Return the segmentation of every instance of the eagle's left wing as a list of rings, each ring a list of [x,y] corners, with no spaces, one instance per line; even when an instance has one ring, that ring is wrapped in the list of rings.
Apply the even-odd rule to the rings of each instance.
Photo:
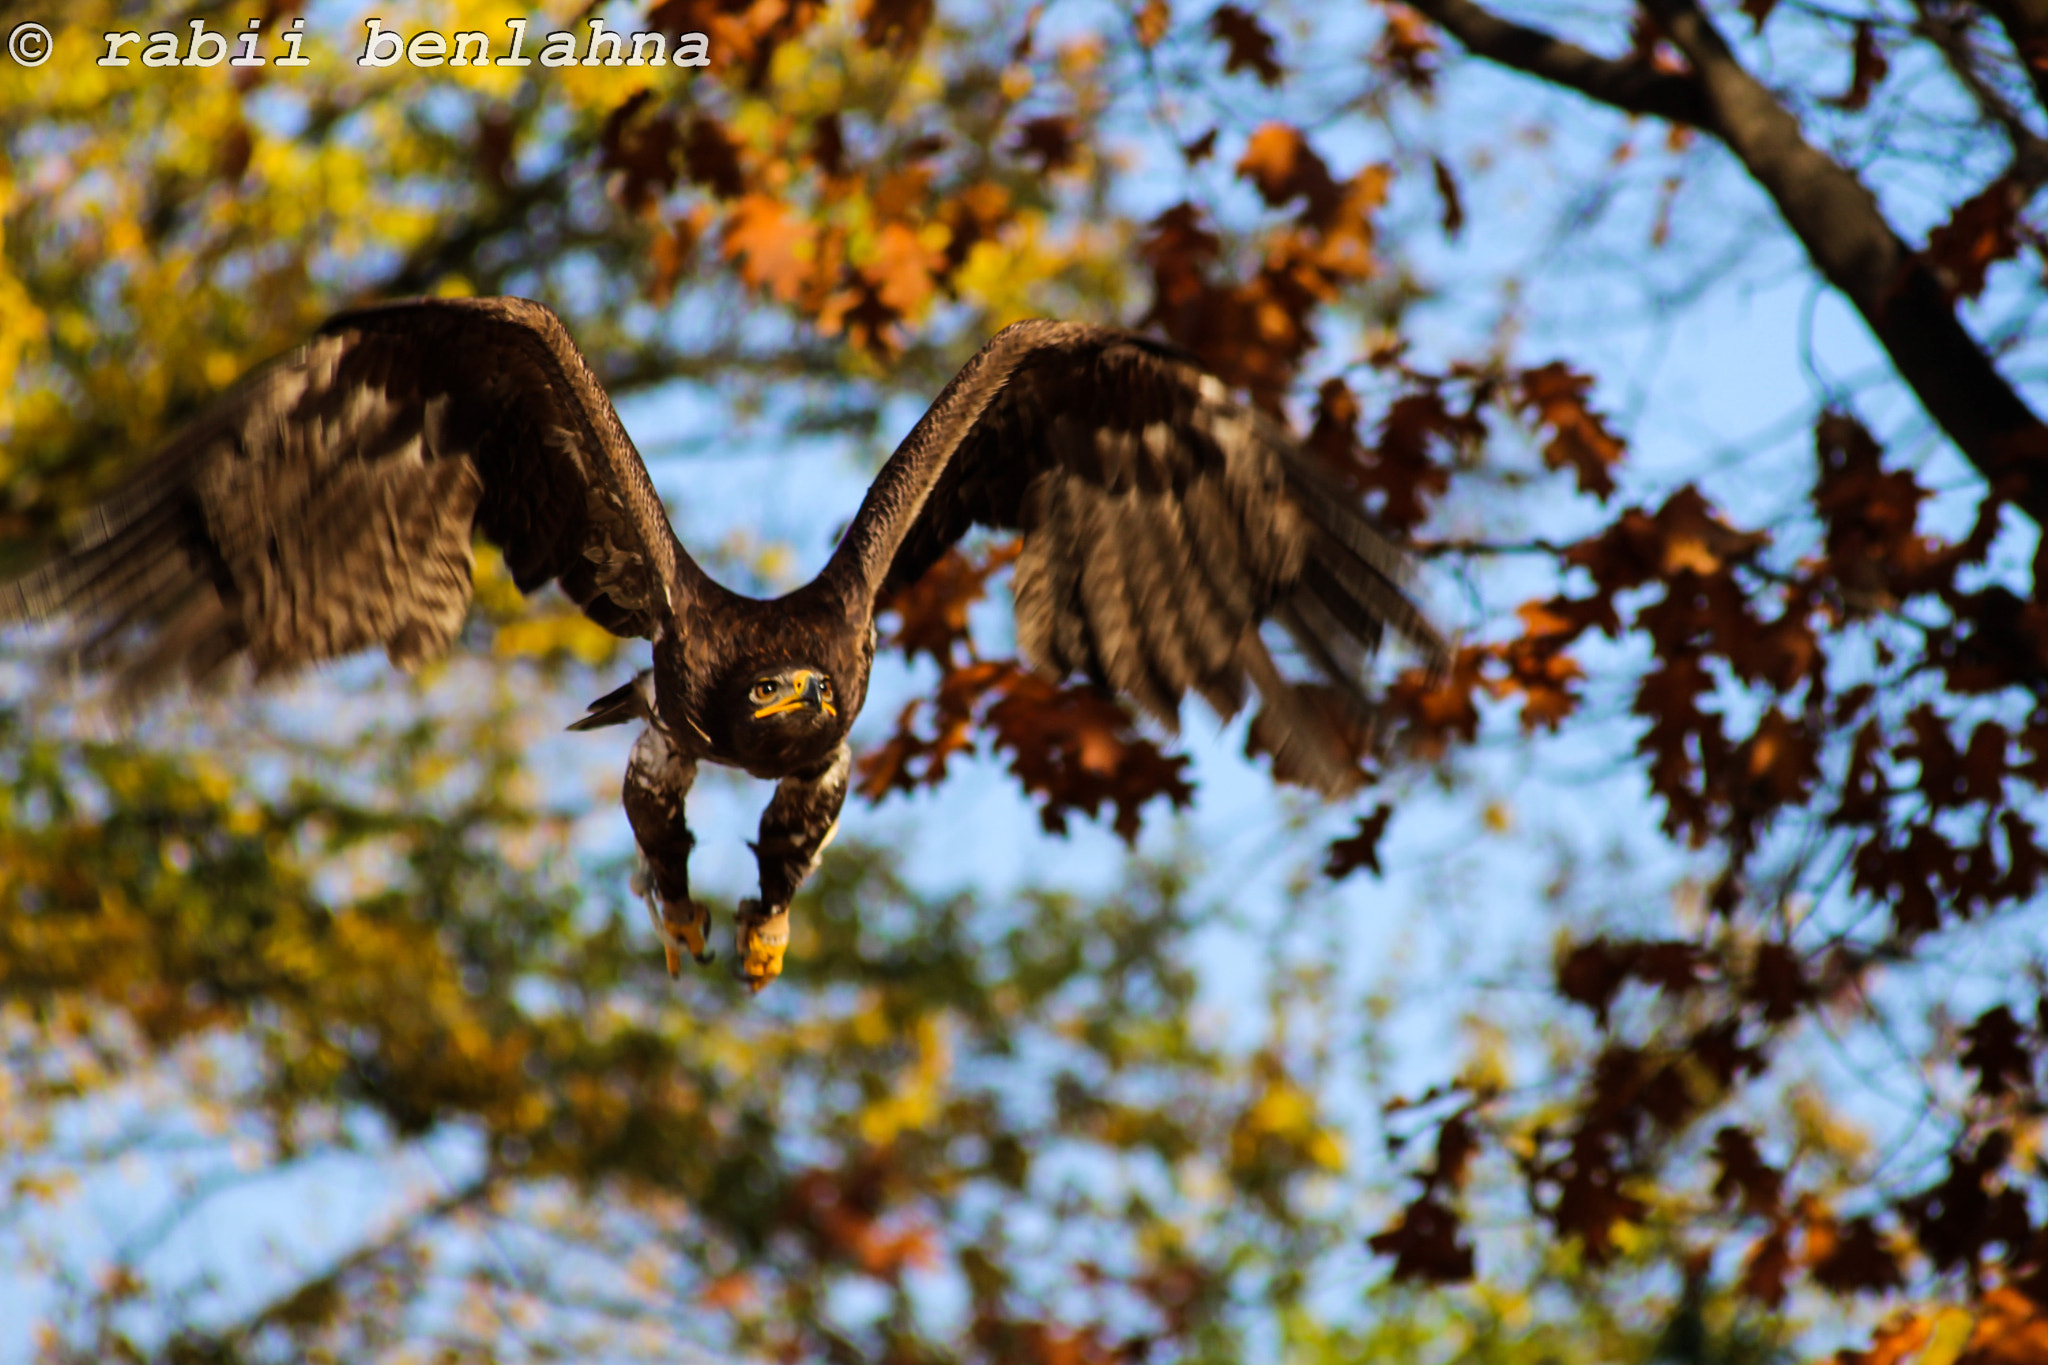
[[[1354,788],[1360,777],[1329,713],[1306,702],[1282,676],[1259,630],[1269,619],[1287,630],[1314,673],[1365,709],[1362,664],[1389,627],[1435,664],[1445,645],[1403,590],[1405,557],[1375,526],[1356,497],[1319,469],[1277,422],[1232,400],[1221,382],[1170,345],[1102,327],[1040,320],[1015,324],[994,337],[951,382],[881,471],[827,570],[847,590],[881,597],[915,580],[975,524],[1024,532],[1014,578],[1018,644],[1028,661],[1055,674],[1082,673],[1128,696],[1170,727],[1191,689],[1227,718],[1243,706],[1248,681],[1266,704],[1267,738],[1287,767],[1333,795]]]

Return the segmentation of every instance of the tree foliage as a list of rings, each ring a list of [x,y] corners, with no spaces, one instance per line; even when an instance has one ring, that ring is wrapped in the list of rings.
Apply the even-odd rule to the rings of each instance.
[[[1530,1026],[1414,1088],[1357,1043],[1334,973],[1281,964],[1252,1045],[1198,1020],[1194,943],[1220,917],[1171,861],[1135,861],[1119,893],[930,896],[873,848],[833,854],[801,909],[793,976],[752,1009],[706,979],[668,986],[625,904],[625,868],[594,864],[578,825],[590,802],[530,768],[535,696],[584,696],[624,655],[558,599],[524,605],[487,555],[466,650],[418,682],[322,682],[335,715],[231,698],[105,741],[30,679],[0,715],[0,1099],[15,1240],[52,1267],[42,1357],[179,1360],[671,1355],[850,1360],[1767,1358],[1791,1341],[1861,1362],[2029,1360],[2048,1336],[2048,1231],[2037,1171],[2048,1002],[2037,940],[2048,763],[2048,613],[2039,590],[2048,433],[2031,407],[2046,246],[2029,210],[2048,172],[2048,14],[2027,0],[1518,6],[1427,0],[1364,7],[938,7],[925,0],[666,0],[604,9],[615,30],[706,35],[708,68],[358,66],[350,7],[87,4],[53,18],[54,60],[0,65],[0,534],[16,567],[207,397],[350,300],[416,291],[522,292],[556,306],[618,394],[683,377],[805,428],[874,434],[886,395],[928,394],[992,327],[1037,311],[1151,327],[1276,414],[1472,602],[1450,670],[1394,677],[1347,834],[1303,859],[1336,880],[1395,862],[1419,770],[1461,801],[1489,744],[1554,758],[1624,725],[1622,756],[1671,873],[1656,906],[1606,914],[1584,877],[1557,880],[1558,942],[1538,996],[1490,999],[1494,1027]],[[1744,460],[1646,461],[1642,413],[1552,329],[1524,338],[1517,280],[1495,313],[1432,262],[1494,259],[1527,234],[1499,187],[1558,174],[1585,180],[1604,272],[1646,280],[1679,261],[1690,297],[1727,269],[1716,206],[1743,194],[1804,274],[1868,328],[1871,378],[1818,384],[1791,441]],[[1051,833],[1098,818],[1124,837],[1199,796],[1186,757],[1102,694],[1023,671],[976,610],[1013,554],[996,543],[948,559],[894,604],[888,644],[936,677],[862,757],[860,789],[877,804],[943,782],[965,752],[999,754]],[[323,1160],[393,1170],[419,1152],[454,1163],[332,1257],[227,1286],[181,1282],[162,1254],[217,1197],[316,1181]],[[309,67],[99,67],[107,30],[281,29],[305,17]],[[54,1222],[140,1160],[171,1210],[91,1261]],[[447,0],[382,22],[507,40],[507,17],[586,35],[588,14]],[[1872,1144],[1853,1083],[1810,1064],[1835,1037],[1925,1114]],[[1530,129],[1495,137],[1448,113],[1530,99]],[[1379,1114],[1342,1113],[1362,1076]]]

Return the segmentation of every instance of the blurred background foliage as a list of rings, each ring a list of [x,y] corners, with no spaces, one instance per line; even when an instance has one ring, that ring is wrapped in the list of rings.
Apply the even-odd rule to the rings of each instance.
[[[1660,346],[1694,299],[1791,275],[1826,291],[1829,224],[1787,235],[1736,123],[1697,104],[1733,58],[1698,29],[1717,23],[1825,163],[1870,180],[1981,363],[2035,382],[2042,239],[2025,211],[2042,177],[2031,5],[1961,2],[1521,5],[1522,30],[1474,4],[936,6],[929,0],[669,0],[597,8],[615,31],[707,34],[707,68],[358,66],[364,11],[350,4],[79,3],[0,10],[52,27],[53,61],[0,64],[0,569],[18,569],[206,399],[348,302],[411,292],[517,293],[547,300],[623,399],[681,382],[715,395],[734,428],[886,451],[892,401],[927,398],[990,330],[1034,312],[1155,327],[1296,425],[1428,557],[1464,646],[1450,678],[1394,684],[1390,753],[1343,839],[1291,806],[1275,859],[1304,868],[1280,924],[1256,923],[1199,878],[1199,849],[1146,844],[1104,892],[988,885],[934,895],[885,846],[837,845],[801,901],[789,975],[752,1005],[716,974],[667,981],[628,890],[613,795],[544,736],[634,662],[554,595],[523,603],[488,552],[463,648],[414,679],[349,664],[280,697],[196,697],[115,731],[17,640],[0,666],[0,1253],[20,1267],[21,1350],[47,1361],[685,1359],[881,1362],[1781,1360],[1857,1345],[1867,1365],[2019,1362],[2043,1342],[2037,817],[2048,757],[2031,494],[1911,400],[1922,378],[1872,350],[1744,452],[1702,437],[1643,462],[1627,443],[1652,387],[1546,348],[1618,308]],[[1445,881],[1423,904],[1539,904],[1555,951],[1460,1005],[1396,963],[1364,994],[1339,967],[1349,902],[1316,882],[1400,863],[1404,797],[1483,841],[1511,836],[1549,764],[1591,833],[1513,888]],[[259,32],[270,59],[304,18],[307,67],[98,67],[107,30]],[[1004,648],[969,571],[897,616],[898,643],[951,680]],[[591,7],[448,2],[376,8],[400,32],[482,30],[502,53],[510,17],[587,34]],[[1012,745],[972,708],[932,738],[905,712],[896,748],[936,762],[868,769],[874,797],[941,780],[948,744]],[[1290,943],[1220,1021],[1204,997],[1199,943],[1217,930]],[[786,583],[790,547],[738,534],[701,556],[744,587]],[[1180,789],[1166,761],[1110,792],[1120,818]],[[649,444],[658,482],[690,526],[693,471]],[[1055,778],[1031,787],[1049,825],[1089,805]],[[256,1232],[198,1252],[215,1208]]]

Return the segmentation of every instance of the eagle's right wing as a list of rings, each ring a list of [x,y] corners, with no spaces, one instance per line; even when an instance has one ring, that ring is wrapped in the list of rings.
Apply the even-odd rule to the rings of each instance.
[[[418,299],[341,313],[306,345],[249,376],[169,441],[127,487],[91,512],[65,552],[23,579],[0,587],[0,623],[69,617],[80,627],[72,648],[82,665],[114,671],[124,694],[145,693],[180,676],[199,681],[244,656],[260,678],[378,644],[402,667],[437,655],[459,630],[471,595],[471,540],[477,529],[499,546],[522,592],[555,579],[595,622],[617,635],[648,636],[687,613],[705,578],[676,541],[644,466],[605,394],[553,312],[530,300]]]

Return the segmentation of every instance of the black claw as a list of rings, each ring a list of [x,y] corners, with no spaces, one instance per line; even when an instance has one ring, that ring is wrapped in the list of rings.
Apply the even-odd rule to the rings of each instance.
[[[694,959],[700,966],[713,964],[718,957],[716,949],[708,948],[699,954],[693,954]]]

